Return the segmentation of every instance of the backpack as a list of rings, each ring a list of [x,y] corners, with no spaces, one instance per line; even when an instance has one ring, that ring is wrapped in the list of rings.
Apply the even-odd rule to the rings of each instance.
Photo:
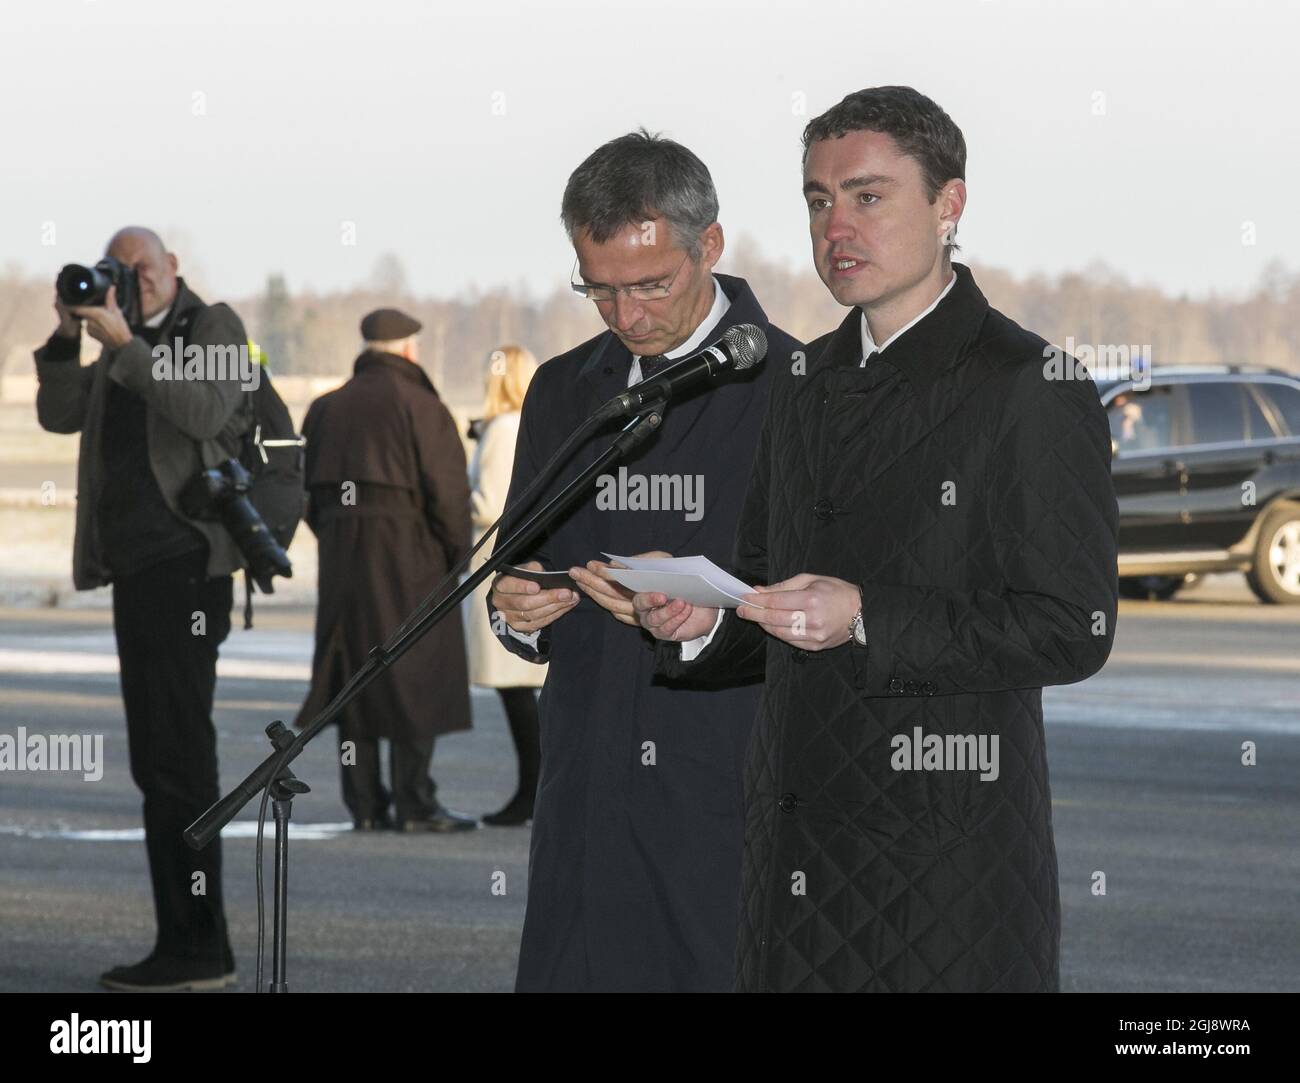
[[[304,513],[305,438],[296,433],[287,407],[272,384],[264,353],[250,340],[249,353],[262,368],[257,388],[247,392],[251,414],[251,422],[242,439],[238,457],[253,479],[249,494],[250,501],[262,517],[271,533],[283,548],[288,548]]]
[[[248,497],[278,544],[287,551],[305,511],[305,438],[296,433],[287,407],[272,384],[266,356],[250,339],[247,344],[251,358],[261,367],[256,387],[245,392],[245,406],[250,418],[235,456],[252,477]],[[170,334],[183,339],[196,316],[209,305],[189,309],[174,326]],[[245,568],[245,629],[252,627],[252,580]]]

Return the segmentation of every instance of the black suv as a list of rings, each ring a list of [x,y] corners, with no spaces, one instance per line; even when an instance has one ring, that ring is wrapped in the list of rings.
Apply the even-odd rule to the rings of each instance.
[[[1130,379],[1097,379],[1097,386],[1108,413],[1112,437],[1113,475],[1119,506],[1119,567],[1122,596],[1167,598],[1198,573],[1241,569],[1256,596],[1268,603],[1300,604],[1300,379],[1278,370],[1233,367],[1158,368]]]

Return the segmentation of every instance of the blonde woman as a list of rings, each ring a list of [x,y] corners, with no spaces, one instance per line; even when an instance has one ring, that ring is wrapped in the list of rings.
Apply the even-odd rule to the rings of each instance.
[[[470,680],[475,685],[498,689],[517,753],[519,780],[516,793],[499,812],[483,817],[483,823],[500,826],[523,825],[531,819],[536,792],[540,755],[538,713],[535,689],[543,684],[548,666],[531,663],[503,649],[490,628],[487,601],[491,580],[486,581],[470,598],[468,612]],[[471,424],[470,433],[478,442],[470,463],[471,511],[476,540],[502,514],[509,488],[523,400],[538,363],[530,351],[515,345],[504,345],[491,353],[484,416]],[[475,556],[471,571],[480,566],[491,552],[491,545]]]

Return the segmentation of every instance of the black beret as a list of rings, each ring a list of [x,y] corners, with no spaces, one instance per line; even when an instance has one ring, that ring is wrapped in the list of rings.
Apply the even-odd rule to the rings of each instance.
[[[396,309],[386,308],[373,311],[363,318],[360,325],[362,337],[365,341],[375,342],[392,341],[404,339],[420,331],[422,326],[419,321]]]

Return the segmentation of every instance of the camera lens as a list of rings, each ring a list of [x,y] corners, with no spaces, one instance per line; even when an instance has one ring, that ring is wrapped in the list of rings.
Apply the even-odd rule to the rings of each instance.
[[[61,301],[67,305],[83,305],[97,303],[96,298],[100,285],[105,286],[103,291],[106,295],[106,278],[94,269],[79,265],[72,264],[64,267],[56,280],[56,291]]]

